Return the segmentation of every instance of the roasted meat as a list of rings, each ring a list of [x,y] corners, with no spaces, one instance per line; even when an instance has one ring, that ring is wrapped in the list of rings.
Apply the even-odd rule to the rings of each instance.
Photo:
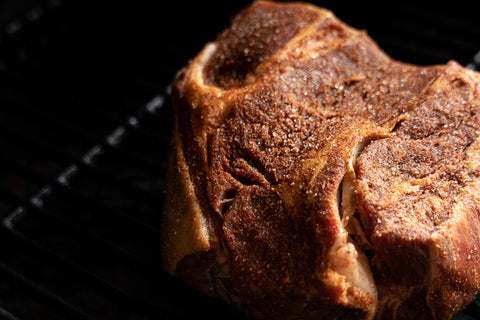
[[[337,19],[330,11],[302,3],[279,3],[256,1],[233,18],[231,26],[205,47],[175,78],[172,94],[176,118],[171,147],[162,234],[162,251],[165,269],[207,294],[223,298],[251,316],[261,319],[448,319],[472,301],[480,287],[480,74],[466,69],[452,61],[444,65],[423,67],[395,61],[385,54],[365,32],[353,29]]]

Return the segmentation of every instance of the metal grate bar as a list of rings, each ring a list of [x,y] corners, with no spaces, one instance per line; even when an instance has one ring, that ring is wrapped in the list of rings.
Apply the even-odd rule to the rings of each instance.
[[[106,218],[105,222],[113,219],[118,221],[118,217],[123,217],[130,221],[128,215],[124,216],[122,212],[115,211],[103,204],[101,200],[83,192],[85,188],[74,184],[77,171],[83,176],[101,176],[102,184],[106,181],[111,185],[107,189],[120,186],[125,191],[132,191],[131,185],[123,183],[116,185],[118,181],[115,176],[104,172],[98,165],[105,156],[113,153],[117,155],[123,151],[119,148],[124,142],[124,136],[113,133],[107,137],[105,144],[95,146],[78,161],[73,170],[68,169],[61,173],[50,188],[44,188],[40,195],[32,198],[31,203],[24,207],[26,214],[36,213],[42,215],[42,225],[52,220],[61,225],[60,230],[68,229],[68,235],[83,238],[79,242],[83,244],[91,243],[96,246],[109,247],[109,252],[115,251],[124,258],[128,257],[136,267],[152,268],[152,263],[142,264],[138,257],[133,257],[129,251],[124,251],[123,247],[118,247],[106,239],[84,231],[81,226],[95,225],[102,219],[81,224],[65,221],[65,213],[68,208],[58,208],[53,211],[45,208],[55,201],[50,194],[69,202],[67,195],[72,198],[73,203],[84,203],[88,206],[90,205],[98,210],[106,210],[102,213]],[[128,194],[135,199],[144,198],[148,195],[149,203],[155,206],[159,205],[158,199],[136,187],[136,192]],[[17,230],[13,228],[14,224],[7,224],[15,236],[23,238],[25,242],[31,242],[35,239],[28,235],[24,235]],[[71,262],[65,260],[63,264],[68,264],[68,268],[79,268],[78,272],[84,272],[83,268],[78,265],[79,261]],[[13,197],[12,203],[21,204],[23,200]],[[155,164],[155,168],[163,173],[165,169]],[[123,292],[124,298],[132,299],[131,295]],[[157,144],[159,140],[152,138],[149,143]],[[135,125],[131,125],[129,133],[135,129]],[[136,139],[144,139],[144,135],[140,134]],[[158,273],[158,267],[150,273],[153,274]],[[151,239],[146,242],[155,243],[156,239]],[[153,236],[155,230],[149,226]],[[139,222],[138,225],[145,226],[144,222]],[[166,154],[162,154],[158,157],[166,157]],[[104,280],[103,275],[97,280]],[[140,307],[139,303],[131,305]],[[97,214],[96,219],[101,218]],[[113,215],[109,219],[108,215]],[[122,154],[121,158],[125,158]],[[57,259],[65,259],[61,257]]]
[[[115,129],[114,133],[107,138],[107,143],[103,146],[107,151],[115,154],[119,157],[125,159],[129,161],[137,167],[141,167],[143,166],[149,171],[156,174],[160,174],[163,173],[163,168],[159,165],[161,164],[144,155],[135,154],[131,153],[128,149],[117,143],[117,140],[120,139],[119,135],[124,135],[125,131],[123,127],[118,127],[120,128]]]
[[[120,190],[121,193],[149,207],[157,213],[155,215],[158,219],[158,213],[162,208],[161,193],[157,194],[153,194],[151,190],[155,188],[150,182],[149,187],[145,188],[118,178],[105,172],[100,169],[88,166],[81,166],[80,169],[82,173],[90,176],[94,175],[98,177],[97,181],[102,181],[102,185],[108,186],[108,187]],[[95,203],[91,203],[101,207],[100,202],[103,200],[93,196],[84,194],[85,197],[89,197],[92,202],[96,201]],[[150,223],[154,222],[152,218],[146,219]],[[142,215],[143,219],[147,218]],[[159,188],[164,185],[163,184],[160,185]]]
[[[55,295],[45,290],[43,286],[39,285],[30,279],[27,278],[23,275],[9,268],[5,264],[0,263],[0,273],[4,276],[1,278],[7,279],[14,282],[18,286],[22,287],[24,290],[28,291],[43,303],[44,303],[51,307],[58,312],[64,315],[69,319],[87,320],[92,319],[82,312],[82,311],[60,299]],[[9,314],[10,318],[14,315]],[[13,317],[14,320],[16,317]]]
[[[93,265],[94,260],[88,261],[77,261],[84,258],[79,256],[76,251],[71,252],[67,250],[76,246],[82,246],[83,248],[78,247],[76,250],[89,251],[89,248],[94,248],[89,253],[99,259],[110,259],[125,266],[139,274],[153,271],[119,248],[100,241],[90,234],[85,235],[77,229],[71,226],[66,224],[42,209],[34,208],[30,206],[28,209],[20,208],[13,212],[11,216],[4,220],[3,227],[9,231],[17,240],[21,240],[26,245],[31,246],[40,254],[45,256],[48,260],[65,267],[65,269],[74,272],[76,277],[88,278],[90,284],[101,289],[105,293],[117,298],[121,298],[124,300],[135,300],[134,296],[128,294],[121,286],[120,282],[125,281],[125,279],[118,279],[116,284],[111,283],[115,279],[115,275],[107,275],[99,269],[95,270],[96,265]],[[51,226],[65,227],[65,234],[72,234],[71,238],[65,238],[66,243],[63,244],[51,242],[55,240],[42,240],[32,232],[44,232],[53,228],[51,227],[45,228],[45,224],[41,224],[46,230],[39,230],[39,228],[31,224],[35,223],[39,219],[47,219]],[[16,225],[19,223],[26,224],[24,223],[30,223],[31,233],[25,233],[18,228],[27,228]],[[122,286],[128,286],[127,281]],[[36,219],[28,222],[28,219]],[[22,219],[18,222],[14,221]]]
[[[27,212],[36,215],[42,219],[58,226],[62,230],[67,230],[66,234],[82,240],[80,242],[97,247],[101,247],[104,252],[108,252],[112,255],[122,257],[126,261],[130,261],[135,266],[141,266],[141,260],[139,260],[130,252],[119,246],[107,239],[90,231],[79,225],[71,223],[64,217],[54,213],[48,209],[43,208],[43,199],[44,195],[41,197],[34,197],[26,206]],[[46,189],[42,189],[41,193],[45,193]],[[51,193],[50,189],[47,193]],[[12,227],[15,225],[9,225]]]
[[[35,277],[42,277],[43,270],[55,269],[59,272],[54,272],[47,277],[49,277],[64,274],[68,277],[67,281],[79,281],[90,290],[91,294],[97,292],[106,298],[113,301],[125,303],[125,308],[139,314],[152,313],[156,309],[144,300],[138,299],[117,286],[115,286],[105,280],[105,276],[100,276],[94,273],[86,266],[82,266],[77,263],[70,260],[42,244],[35,242],[31,235],[24,234],[15,227],[15,219],[23,219],[21,216],[29,213],[24,209],[19,207],[9,218],[4,220],[3,226],[9,231],[12,238],[17,244],[21,243],[28,250],[25,254],[29,257],[30,261],[36,261],[38,270],[33,271]],[[56,296],[58,300],[63,301],[65,300],[58,298],[58,289],[53,287],[49,289],[50,285],[48,280],[35,279],[31,278],[30,282],[35,283],[42,291],[46,295]],[[24,274],[29,273],[26,269],[17,263],[9,262]],[[138,266],[137,264],[133,264],[132,267]],[[108,257],[112,257],[109,251]],[[7,268],[12,270],[12,266]],[[68,316],[67,319],[72,319]]]
[[[157,234],[159,230],[153,226],[117,208],[113,208],[106,205],[98,199],[81,189],[74,188],[69,185],[57,182],[54,188],[54,192],[58,192],[60,197],[64,197],[65,200],[71,201],[74,203],[80,203],[87,208],[94,208],[95,212],[100,212],[94,218],[99,220],[98,223],[104,219],[118,223],[123,220],[133,228],[133,227],[141,229],[142,234],[144,232],[148,234]],[[88,222],[92,223],[95,221],[90,221]]]
[[[91,201],[82,202],[72,193],[56,188],[52,189],[53,196],[46,199],[46,206],[52,215],[64,222],[77,227],[79,231],[96,238],[100,241],[104,242],[111,246],[114,246],[123,253],[128,254],[128,257],[147,265],[152,259],[151,252],[145,248],[150,248],[152,243],[156,243],[158,232],[153,226],[149,226],[129,215],[125,215],[105,206],[93,200],[94,208]],[[76,203],[77,208],[68,210],[68,203]],[[62,201],[58,201],[55,197],[59,197]],[[112,221],[114,221],[114,227],[112,227]]]
[[[98,274],[90,263],[82,264],[74,258],[63,252],[61,247],[55,248],[53,244],[42,243],[36,242],[33,234],[25,234],[16,227],[17,222],[14,220],[19,220],[20,223],[24,223],[24,215],[32,214],[32,208],[27,210],[20,208],[8,218],[4,220],[4,226],[17,240],[21,240],[25,245],[36,251],[38,255],[44,257],[56,268],[62,267],[63,272],[71,274],[74,279],[82,279],[87,282],[89,287],[98,291],[116,301],[123,301],[136,312],[145,313],[157,313],[157,307],[148,300],[155,297],[136,295],[129,291],[127,282],[125,288],[121,288],[118,284],[113,284],[114,277],[99,273]],[[100,259],[114,263],[120,261],[115,256],[120,258],[122,266],[130,268],[139,274],[152,273],[158,274],[158,269],[152,270],[143,266],[134,259],[129,264],[125,257],[124,253],[120,253],[121,256],[117,256],[118,253],[113,252],[106,248],[100,252],[96,253]],[[84,235],[75,232],[75,237],[80,236],[79,244],[89,246],[90,241],[85,241]],[[34,208],[37,214],[43,215],[40,219],[44,219],[46,213]],[[99,245],[104,246],[104,243],[99,242],[93,247],[95,252],[97,252]],[[55,225],[58,221],[51,220],[51,215],[47,220]],[[63,250],[69,250],[70,245]],[[66,241],[71,242],[71,239],[65,239]],[[83,251],[88,251],[88,248],[84,248]],[[156,278],[152,275],[151,281]],[[90,261],[92,258],[84,257]],[[65,232],[70,233],[72,229]],[[142,281],[146,281],[143,277]]]
[[[9,320],[19,320],[21,319],[17,317],[12,314],[6,310],[2,308],[0,308],[0,319]]]
[[[119,135],[110,134],[107,138],[107,143],[103,145],[102,151],[104,148],[111,152],[120,153],[121,158],[130,158],[135,163],[140,162],[141,167],[154,168],[154,172],[159,170],[163,174],[163,168],[158,169],[158,165],[150,160],[148,156],[139,157],[137,156],[129,150],[123,150],[117,146],[118,144],[116,140],[120,139]],[[79,134],[69,128],[62,127],[61,122],[52,123],[48,118],[43,124],[48,123],[50,128],[53,127],[54,132],[61,136],[73,136],[78,142],[78,139],[86,139],[85,134],[81,133]],[[135,131],[142,135],[141,139],[148,136],[151,141],[151,146],[156,146],[160,150],[159,145],[166,144],[165,139],[161,141],[151,134],[143,132],[134,126],[130,125],[124,131]],[[56,158],[60,158],[63,163],[73,161],[75,157],[65,158],[63,154],[57,154]],[[43,145],[42,148],[46,148],[50,151],[54,149],[56,153],[58,148],[51,146],[47,146]],[[38,141],[30,141],[31,144],[38,145]],[[93,137],[87,137],[89,141],[94,142]],[[40,119],[44,120],[45,117],[38,115]],[[87,143],[81,140],[83,145],[87,145]],[[135,119],[135,118],[132,117],[128,120]],[[33,117],[37,117],[36,113]],[[161,162],[157,163],[161,165]]]

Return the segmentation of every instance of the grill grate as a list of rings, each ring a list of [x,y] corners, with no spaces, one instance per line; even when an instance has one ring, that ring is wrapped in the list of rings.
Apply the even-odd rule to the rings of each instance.
[[[204,296],[163,272],[159,260],[159,231],[163,183],[173,116],[170,104],[168,84],[176,71],[224,26],[230,17],[249,1],[222,4],[222,18],[205,19],[211,9],[199,3],[189,4],[191,10],[185,11],[182,4],[158,3],[135,7],[102,1],[31,1],[32,6],[24,16],[6,24],[0,38],[0,151],[0,255],[0,319],[190,319],[195,317],[247,319],[225,303]],[[479,36],[480,26],[468,27],[468,20],[436,11],[417,11],[401,7],[387,28],[377,28],[364,8],[336,8],[333,2],[330,8],[341,18],[356,27],[366,28],[382,47],[397,53],[397,58],[417,63],[442,63],[451,58],[475,68],[479,66],[478,58],[470,60],[480,45],[471,39]],[[476,300],[457,319],[480,319],[480,304]],[[374,23],[385,23],[385,17]]]

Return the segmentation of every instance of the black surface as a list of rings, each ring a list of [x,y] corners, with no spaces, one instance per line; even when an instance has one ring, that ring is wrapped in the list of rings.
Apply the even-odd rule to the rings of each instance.
[[[232,16],[249,1],[196,2],[142,1],[127,5],[122,1],[0,1],[0,155],[0,319],[189,319],[203,317],[214,319],[247,319],[225,303],[204,296],[163,272],[159,260],[159,229],[164,173],[172,122],[172,112],[168,97],[168,85],[176,72],[210,40],[227,25]],[[452,58],[465,65],[471,63],[480,48],[480,21],[475,7],[460,3],[447,7],[401,3],[380,7],[358,2],[351,4],[329,1],[316,3],[333,10],[341,19],[354,27],[367,30],[386,52],[396,59],[419,64],[444,63]],[[480,318],[478,303],[474,301],[457,319]]]

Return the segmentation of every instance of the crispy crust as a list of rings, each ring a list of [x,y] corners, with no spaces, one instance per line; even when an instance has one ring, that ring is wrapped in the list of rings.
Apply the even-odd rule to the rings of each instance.
[[[172,95],[176,114],[168,172],[162,238],[162,254],[166,270],[208,294],[223,298],[254,317],[265,319],[373,319],[406,319],[422,315],[424,319],[448,319],[472,299],[480,286],[480,254],[476,249],[480,241],[478,161],[479,151],[479,75],[452,62],[444,66],[419,67],[391,60],[365,33],[349,27],[337,19],[330,11],[302,3],[277,3],[258,0],[235,16],[231,26],[205,47],[175,78]]]

